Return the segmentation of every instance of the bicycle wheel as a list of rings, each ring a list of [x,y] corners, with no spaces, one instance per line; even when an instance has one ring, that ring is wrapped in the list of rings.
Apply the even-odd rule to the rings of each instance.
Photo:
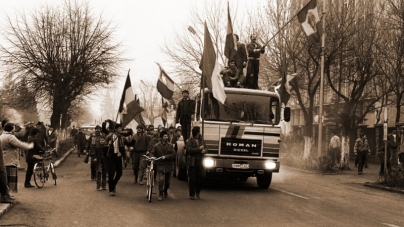
[[[150,203],[152,199],[152,194],[154,182],[154,170],[151,169],[149,172],[147,182],[147,192],[148,198],[147,198]]]
[[[54,180],[54,185],[58,184],[57,183],[57,176],[55,170],[54,164],[52,163],[50,163],[50,171],[52,175],[52,179]]]
[[[35,184],[38,188],[42,188],[45,182],[45,171],[42,163],[36,163],[34,166],[34,171],[33,176],[34,174],[34,180]]]

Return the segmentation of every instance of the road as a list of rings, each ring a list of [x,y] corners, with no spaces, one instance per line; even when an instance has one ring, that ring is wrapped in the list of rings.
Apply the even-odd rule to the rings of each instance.
[[[160,201],[155,197],[151,204],[145,198],[146,186],[133,185],[133,176],[130,167],[124,169],[124,174],[117,186],[117,195],[113,197],[109,196],[107,191],[96,191],[95,182],[90,180],[89,164],[84,164],[81,158],[72,153],[57,169],[59,183],[55,186],[48,181],[42,189],[21,187],[25,172],[19,171],[20,190],[16,195],[18,202],[0,220],[0,226],[38,226],[42,227],[89,226],[233,226],[373,226],[404,227],[404,195],[364,187],[363,183],[377,176],[366,172],[375,172],[377,167],[373,166],[365,170],[365,174],[358,176],[352,171],[334,175],[325,175],[303,172],[282,166],[280,173],[274,175],[271,187],[267,190],[258,189],[254,177],[245,182],[210,182],[202,192],[200,200],[189,200],[187,190],[187,183],[173,178],[168,200]]]

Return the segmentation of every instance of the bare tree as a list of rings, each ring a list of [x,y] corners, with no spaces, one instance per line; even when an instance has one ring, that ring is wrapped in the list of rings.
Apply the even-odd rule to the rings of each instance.
[[[155,88],[157,84],[151,83],[153,82],[147,81],[148,82],[142,80],[141,83],[143,84],[140,88],[140,93],[139,95],[140,105],[146,110],[141,113],[144,119],[147,120],[153,125],[156,118],[159,118],[161,113],[161,96],[157,91]]]
[[[113,41],[113,28],[103,20],[102,16],[93,16],[87,2],[81,4],[74,0],[65,0],[61,6],[51,5],[45,5],[35,10],[31,14],[19,13],[14,21],[8,16],[8,26],[3,33],[8,43],[0,46],[3,63],[11,69],[14,74],[13,81],[20,83],[23,77],[30,90],[36,94],[36,99],[46,105],[52,110],[50,121],[54,127],[59,128],[61,118],[64,125],[73,102],[78,98],[87,96],[95,90],[108,84],[118,77],[116,70],[120,63],[125,60],[121,58],[120,44]]]
[[[382,41],[377,44],[377,50],[381,60],[377,62],[381,69],[386,76],[384,81],[388,80],[386,85],[385,81],[382,85],[384,84],[391,88],[393,97],[388,100],[395,103],[396,109],[396,113],[395,122],[400,122],[401,110],[401,104],[403,103],[404,93],[404,87],[402,86],[404,82],[404,5],[403,1],[395,0],[386,0],[385,4],[381,4],[380,8],[382,10],[378,18],[379,24],[377,31],[382,34]]]

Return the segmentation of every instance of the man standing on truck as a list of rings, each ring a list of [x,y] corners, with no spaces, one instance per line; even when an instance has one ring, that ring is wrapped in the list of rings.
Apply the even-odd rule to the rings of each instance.
[[[188,90],[183,90],[182,93],[183,99],[178,103],[177,107],[176,116],[176,123],[180,123],[184,140],[185,141],[189,138],[191,129],[191,123],[192,117],[195,112],[195,101],[189,98],[189,94]]]

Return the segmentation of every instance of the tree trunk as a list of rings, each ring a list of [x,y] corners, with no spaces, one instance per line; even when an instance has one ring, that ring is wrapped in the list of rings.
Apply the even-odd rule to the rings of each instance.
[[[306,160],[310,157],[311,152],[313,145],[313,139],[312,137],[304,136],[304,148],[303,159]]]
[[[351,170],[349,164],[350,150],[349,148],[350,144],[350,140],[349,135],[347,136],[342,136],[341,143],[341,157],[339,169]]]
[[[54,129],[59,129],[60,127],[60,120],[61,112],[60,110],[56,110],[54,109],[51,116],[50,121],[50,122]]]

